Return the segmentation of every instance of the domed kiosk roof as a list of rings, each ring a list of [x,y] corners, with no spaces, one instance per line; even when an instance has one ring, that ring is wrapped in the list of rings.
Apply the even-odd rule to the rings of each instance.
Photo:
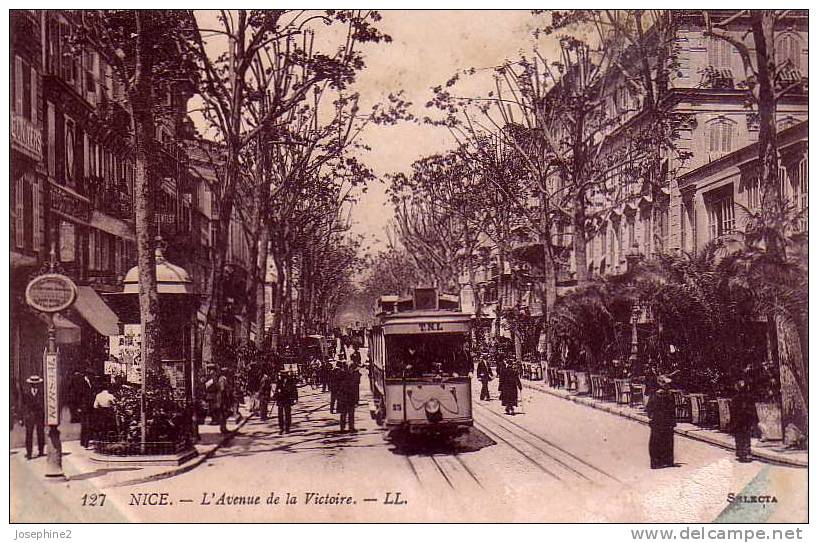
[[[194,294],[193,282],[188,272],[183,268],[167,261],[164,256],[161,248],[157,248],[155,253],[156,263],[156,268],[157,290],[158,294]],[[124,285],[123,294],[138,294],[139,290],[139,269],[137,265],[128,271],[123,281]]]

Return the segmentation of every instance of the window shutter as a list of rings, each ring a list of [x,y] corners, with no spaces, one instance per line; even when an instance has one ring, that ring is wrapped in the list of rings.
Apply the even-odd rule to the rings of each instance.
[[[14,203],[15,207],[15,246],[19,248],[24,247],[24,230],[25,226],[24,215],[24,185],[25,181],[24,176],[20,176],[15,179],[15,199]]]
[[[32,65],[30,71],[31,91],[31,117],[32,123],[36,126],[38,119],[38,108],[39,102],[37,98],[38,84],[37,72]]]
[[[18,115],[22,115],[23,109],[23,76],[24,78],[22,60],[19,56],[15,56],[14,59],[15,63],[14,82],[14,112]]]
[[[53,104],[46,101],[47,142],[47,164],[48,174],[52,179],[56,177],[55,146],[55,113]]]
[[[41,230],[40,215],[41,211],[40,204],[40,179],[35,177],[32,182],[32,215],[33,219],[32,223],[33,235],[33,249],[36,251],[40,251],[42,241],[41,238]]]

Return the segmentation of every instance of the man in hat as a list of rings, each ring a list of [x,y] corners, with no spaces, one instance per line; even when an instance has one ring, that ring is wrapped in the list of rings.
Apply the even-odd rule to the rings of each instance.
[[[216,410],[218,417],[220,428],[220,432],[224,434],[228,433],[227,422],[231,412],[233,403],[233,396],[231,383],[228,375],[231,370],[226,367],[222,367],[220,376],[217,382],[216,389]]]
[[[22,403],[22,416],[21,425],[24,425],[26,430],[25,438],[26,452],[26,458],[31,460],[32,456],[33,434],[36,428],[39,457],[44,454],[45,441],[44,428],[44,420],[45,416],[44,409],[43,379],[37,375],[31,375],[26,382],[27,384],[22,394],[21,405]]]
[[[295,378],[289,371],[280,372],[273,399],[275,400],[278,410],[278,421],[280,433],[289,433],[292,422],[292,407],[298,400],[298,391]]]
[[[751,437],[759,422],[754,398],[745,380],[740,378],[735,385],[736,393],[733,398],[730,408],[730,421],[735,441],[737,461],[744,463],[751,462]]]
[[[669,390],[672,379],[666,375],[659,375],[657,379],[658,389],[651,396],[646,406],[646,411],[650,419],[650,428],[649,451],[652,469],[657,469],[674,466],[674,428],[676,424],[676,417],[675,402]]]

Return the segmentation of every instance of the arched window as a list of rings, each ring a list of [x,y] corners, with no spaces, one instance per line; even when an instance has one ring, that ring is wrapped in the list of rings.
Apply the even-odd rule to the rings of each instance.
[[[725,117],[721,117],[708,124],[708,150],[711,161],[731,152],[732,152],[735,142],[735,123]]]
[[[779,64],[783,64],[788,60],[790,64],[790,67],[797,70],[801,70],[801,42],[797,35],[790,33],[786,33],[778,38],[776,42],[776,59]]]

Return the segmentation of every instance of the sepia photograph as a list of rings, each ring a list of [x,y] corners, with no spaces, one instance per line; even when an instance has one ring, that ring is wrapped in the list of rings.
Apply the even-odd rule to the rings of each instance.
[[[675,9],[657,4],[655,9],[54,9],[8,9],[9,153],[9,518],[11,539],[86,540],[60,531],[62,524],[451,523],[647,524],[629,531],[630,539],[802,539],[808,510],[808,9]],[[723,524],[753,526],[731,534]]]

